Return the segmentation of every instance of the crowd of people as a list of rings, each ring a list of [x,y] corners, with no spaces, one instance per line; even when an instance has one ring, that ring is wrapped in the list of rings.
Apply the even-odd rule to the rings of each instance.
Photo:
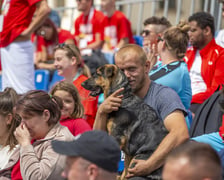
[[[204,179],[219,180],[223,179],[224,159],[223,161],[224,143],[224,47],[222,47],[222,31],[216,36],[214,17],[208,12],[197,12],[189,16],[188,20],[172,25],[167,18],[154,16],[148,18],[144,21],[142,34],[143,40],[143,47],[137,45],[134,41],[130,22],[121,11],[116,10],[115,0],[101,0],[101,11],[95,9],[93,0],[77,0],[77,8],[81,12],[74,22],[74,34],[60,27],[60,18],[57,13],[49,8],[46,0],[15,0],[11,1],[3,0],[0,4],[0,13],[2,20],[0,27],[0,58],[2,66],[2,83],[3,90],[0,94],[0,179],[10,179],[14,180],[25,179],[53,179],[86,180],[90,179],[101,180],[114,180],[119,178],[133,180],[154,179],[149,175],[159,168],[163,168],[163,173],[155,178],[167,180]],[[92,97],[89,90],[82,87],[82,83],[96,73],[96,69],[105,64],[114,64],[123,71],[129,82],[133,94],[137,96],[154,109],[159,121],[162,121],[168,133],[160,143],[151,156],[143,160],[133,158],[131,162],[135,166],[127,167],[127,174],[119,176],[118,171],[118,164],[121,159],[121,148],[117,141],[107,132],[107,125],[109,114],[118,110],[122,103],[124,88],[120,88],[100,103],[98,101],[99,97]],[[219,124],[219,129],[212,129],[209,134],[205,134],[202,129],[200,136],[191,137],[189,132],[201,106],[205,106],[210,97],[218,90],[222,100],[218,102],[219,106],[220,116],[223,122]],[[34,72],[35,68],[54,70],[65,79],[55,84],[48,92],[35,89],[34,84]]]

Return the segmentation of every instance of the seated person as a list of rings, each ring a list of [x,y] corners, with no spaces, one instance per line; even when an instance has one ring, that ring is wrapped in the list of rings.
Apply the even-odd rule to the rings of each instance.
[[[222,180],[222,171],[220,159],[216,151],[209,146],[209,145],[202,143],[188,141],[188,142],[185,143],[179,146],[175,149],[167,156],[164,167],[162,176],[163,180]]]
[[[36,47],[35,61],[35,65],[37,69],[47,69],[51,70],[54,69],[53,60],[54,48],[57,44],[62,43],[75,44],[75,42],[74,38],[70,32],[66,30],[60,28],[55,25],[53,21],[52,22],[50,18],[47,18],[40,28],[36,31],[34,37],[33,36],[34,43]]]
[[[81,102],[84,107],[84,112],[85,118],[92,128],[95,120],[98,102],[98,97],[94,97],[90,96],[90,91],[87,90],[81,86],[81,83],[88,79],[90,76],[89,68],[86,66],[81,58],[81,55],[77,46],[69,44],[60,44],[54,48],[54,65],[56,70],[57,68],[58,75],[63,76],[65,81],[69,82],[74,84],[78,91],[81,99]]]
[[[18,153],[19,160],[12,170],[12,174],[15,174],[17,178],[21,172],[22,179],[40,179],[57,180],[61,180],[60,176],[62,171],[65,167],[65,156],[60,155],[54,152],[51,146],[51,141],[54,140],[70,141],[74,139],[74,136],[69,132],[68,128],[60,125],[59,120],[61,115],[60,106],[62,106],[62,103],[59,97],[51,96],[45,92],[40,90],[34,90],[28,92],[20,97],[17,103],[16,108],[16,112],[21,118],[21,123],[15,130],[14,134],[20,146]]]
[[[174,27],[168,28],[165,32],[158,36],[157,47],[158,53],[161,59],[161,60],[156,63],[152,69],[149,74],[151,80],[155,81],[156,83],[164,85],[169,87],[176,91],[180,98],[183,104],[187,110],[190,108],[191,98],[192,100],[191,83],[190,78],[186,63],[182,59],[185,55],[188,45],[189,38],[187,33],[190,27],[186,23],[182,22]],[[186,120],[189,129],[190,127],[190,115]]]
[[[77,88],[71,83],[65,81],[61,81],[54,85],[50,92],[54,96],[56,96],[60,98],[63,102],[63,106],[61,110],[61,113],[60,124],[66,126],[74,136],[75,136],[84,132],[92,129],[85,119],[83,119],[84,115],[84,108],[82,104],[81,105],[81,100]]]
[[[115,0],[101,0],[101,6],[102,10],[105,14],[105,17],[103,21],[103,30],[104,32],[103,37],[104,43],[102,48],[102,52],[103,52],[108,62],[112,64],[114,63],[113,57],[114,53],[115,52],[120,48],[126,44],[133,43],[134,43],[134,41],[131,28],[131,24],[130,22],[125,16],[122,12],[116,10],[115,4]]]

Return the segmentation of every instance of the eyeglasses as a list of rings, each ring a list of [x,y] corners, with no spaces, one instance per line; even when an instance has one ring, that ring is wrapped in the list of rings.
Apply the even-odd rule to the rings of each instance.
[[[160,37],[162,36],[158,36],[157,39],[157,43],[161,42],[159,41],[163,41],[165,40]]]
[[[152,31],[147,30],[143,30],[141,33],[142,37],[144,33],[147,37],[151,32]]]

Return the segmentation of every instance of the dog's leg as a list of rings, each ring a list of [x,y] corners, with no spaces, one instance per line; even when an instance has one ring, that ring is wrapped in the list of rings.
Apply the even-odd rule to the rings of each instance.
[[[125,154],[125,158],[124,165],[125,166],[122,174],[120,178],[120,180],[128,180],[125,178],[128,172],[128,170],[130,163],[132,159],[132,157],[127,155],[128,154]]]

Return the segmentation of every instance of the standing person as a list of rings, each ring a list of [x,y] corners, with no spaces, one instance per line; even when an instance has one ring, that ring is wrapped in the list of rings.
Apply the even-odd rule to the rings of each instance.
[[[188,141],[175,149],[169,154],[165,162],[163,173],[162,178],[163,176],[163,180],[222,180],[222,173],[221,162],[219,157],[215,150],[210,146],[206,144],[202,143]]]
[[[16,107],[16,111],[21,118],[21,123],[16,129],[14,133],[17,140],[20,146],[19,156],[20,160],[17,164],[13,169],[12,174],[16,172],[20,174],[21,171],[22,179],[30,179],[35,180],[39,179],[58,180],[62,179],[60,175],[65,166],[65,157],[54,152],[51,146],[51,141],[54,140],[71,141],[74,137],[69,131],[66,127],[60,125],[59,120],[61,115],[60,106],[62,106],[62,102],[59,98],[55,96],[51,96],[43,91],[38,90],[34,90],[26,93],[18,100]]]
[[[109,63],[113,64],[114,62],[113,58],[114,52],[115,52],[120,48],[126,44],[130,43],[134,43],[131,27],[131,23],[130,22],[123,13],[117,10],[116,9],[115,4],[115,0],[101,0],[101,7],[103,12],[105,13],[105,17],[103,23],[103,28],[104,34],[103,38],[104,42],[102,49],[103,52]]]
[[[61,81],[55,85],[51,91],[51,94],[60,98],[63,102],[63,106],[61,112],[60,124],[67,127],[74,136],[75,136],[86,131],[91,130],[90,126],[83,117],[84,115],[84,109],[80,99],[78,91],[76,87],[71,83],[65,81]]]
[[[33,46],[30,40],[32,34],[39,26],[50,11],[50,9],[47,4],[46,0],[15,0],[7,1],[9,0],[4,0],[2,5],[3,11],[2,13],[4,17],[3,22],[0,26],[4,25],[0,34],[0,48],[2,68],[2,77],[3,89],[7,87],[12,87],[20,94],[27,92],[28,90],[35,89],[34,84],[34,75],[33,54],[34,56]],[[36,16],[32,21],[32,17],[35,12]]]
[[[169,87],[176,91],[180,98],[185,108],[185,109],[189,110],[192,97],[191,87],[191,83],[189,74],[186,63],[182,59],[185,55],[188,45],[189,38],[188,34],[188,30],[190,29],[189,25],[184,22],[181,22],[176,26],[169,28],[163,33],[158,37],[157,44],[158,53],[161,59],[161,60],[156,63],[152,69],[149,74],[150,75],[150,79],[155,81],[156,83],[164,85]],[[186,117],[186,121],[189,129],[190,127],[190,118]]]
[[[168,135],[164,138],[158,147],[152,155],[146,160],[139,160],[135,159],[129,164],[136,163],[135,167],[128,169],[129,173],[127,177],[130,178],[139,178],[139,176],[144,176],[149,174],[163,165],[164,159],[169,152],[178,145],[182,143],[189,138],[187,126],[184,117],[186,113],[184,106],[183,106],[179,97],[176,92],[169,88],[165,86],[154,83],[156,82],[151,81],[148,75],[150,67],[150,64],[144,51],[140,46],[133,44],[128,44],[120,49],[115,56],[115,64],[122,70],[123,70],[128,79],[133,92],[136,95],[140,98],[144,100],[144,102],[152,107],[156,112],[158,116],[163,122],[165,126],[168,131]],[[105,130],[107,117],[110,112],[118,110],[119,106],[121,105],[122,99],[122,93],[123,89],[121,88],[107,98],[105,100],[99,107],[97,113],[96,120],[94,125],[94,129],[98,129]]]
[[[60,141],[56,141],[52,142],[52,147],[57,153],[62,154],[67,156],[67,167],[62,175],[69,180],[116,180],[117,171],[118,167],[118,163],[120,159],[120,149],[118,144],[114,138],[110,136],[104,131],[99,131],[93,130],[95,131],[88,131],[84,133],[77,137],[74,141],[68,142]]]
[[[224,49],[216,44],[214,37],[215,29],[214,23],[214,19],[211,14],[204,12],[197,12],[188,18],[190,29],[189,34],[191,46],[187,51],[185,60],[186,60],[190,74],[192,91],[191,112],[195,113],[198,107],[216,91],[224,82],[224,73],[223,69],[224,65]]]
[[[98,102],[98,97],[92,97],[88,94],[91,92],[87,90],[81,86],[81,83],[87,79],[90,75],[88,67],[85,65],[81,58],[81,56],[79,50],[75,45],[65,44],[61,44],[57,46],[56,47],[54,53],[54,59],[55,59],[54,63],[55,67],[58,71],[59,75],[64,77],[66,81],[70,82],[74,84],[78,90],[79,94],[80,95],[82,104],[84,107],[85,113],[84,111],[85,118],[92,128],[95,120]]]
[[[3,177],[7,177],[6,173],[3,172],[7,171],[11,171],[11,167],[9,170],[8,167],[8,162],[12,155],[18,147],[18,143],[15,137],[13,132],[14,132],[17,126],[19,126],[20,122],[18,116],[17,117],[14,111],[13,113],[13,108],[14,108],[18,98],[18,96],[14,89],[10,88],[6,88],[3,92],[0,92],[0,128],[1,126],[0,136],[0,179]],[[18,158],[14,160],[16,161],[10,162],[14,164],[17,162]]]

